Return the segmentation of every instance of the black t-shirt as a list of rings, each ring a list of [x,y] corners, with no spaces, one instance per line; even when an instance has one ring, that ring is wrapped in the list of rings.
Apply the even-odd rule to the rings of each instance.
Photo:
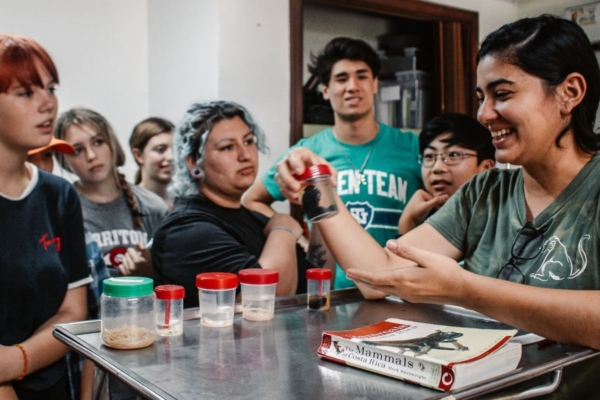
[[[185,287],[184,307],[198,307],[198,290],[195,284],[196,275],[205,272],[228,272],[237,274],[241,269],[260,268],[258,260],[266,242],[263,230],[269,219],[265,216],[242,207],[235,209],[221,207],[200,196],[190,196],[176,199],[173,208],[163,221],[155,234],[152,249],[155,284],[177,284]],[[299,277],[298,293],[306,292],[305,270],[311,266],[305,261],[305,253],[297,246],[298,269]]]
[[[34,171],[31,185],[18,200],[0,196],[0,343],[8,346],[25,341],[43,324],[57,312],[65,297],[68,288],[80,286],[90,281],[86,255],[82,213],[78,195],[72,185],[65,180],[42,171]],[[17,387],[35,390],[43,390],[54,384],[63,376],[65,369],[64,358],[55,363],[31,374],[21,381],[12,383]]]

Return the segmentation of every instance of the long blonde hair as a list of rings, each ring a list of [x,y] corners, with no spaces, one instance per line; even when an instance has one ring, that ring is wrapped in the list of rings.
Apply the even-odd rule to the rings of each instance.
[[[80,108],[73,108],[59,116],[55,126],[54,135],[58,138],[64,140],[68,129],[72,126],[76,126],[80,127],[86,125],[90,127],[105,139],[111,151],[113,158],[113,170],[115,181],[125,196],[128,207],[131,210],[133,226],[135,228],[140,228],[143,226],[140,216],[139,209],[131,188],[124,175],[118,172],[118,167],[123,166],[125,162],[125,154],[111,126],[103,116],[96,112],[88,109]],[[57,159],[62,167],[70,172],[74,172],[69,164],[65,155],[61,153],[56,153]]]

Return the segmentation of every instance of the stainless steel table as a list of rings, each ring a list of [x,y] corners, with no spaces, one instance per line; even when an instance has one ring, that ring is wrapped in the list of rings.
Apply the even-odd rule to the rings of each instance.
[[[145,397],[152,399],[324,399],[437,399],[447,397],[458,399],[474,397],[554,371],[554,378],[559,381],[561,368],[598,355],[594,350],[555,344],[542,347],[535,344],[524,346],[522,360],[516,370],[498,378],[456,391],[443,393],[369,372],[319,359],[316,353],[324,330],[353,329],[392,317],[415,321],[470,327],[507,328],[507,326],[472,311],[450,306],[416,305],[393,298],[377,301],[365,301],[356,289],[332,291],[331,310],[323,312],[306,310],[306,295],[277,298],[275,319],[265,322],[244,321],[241,314],[236,314],[234,325],[226,328],[201,327],[197,309],[185,310],[184,335],[172,338],[158,338],[153,346],[137,350],[115,350],[102,346],[99,321],[94,321],[57,325],[54,334],[56,338],[90,359],[100,368],[117,377]]]

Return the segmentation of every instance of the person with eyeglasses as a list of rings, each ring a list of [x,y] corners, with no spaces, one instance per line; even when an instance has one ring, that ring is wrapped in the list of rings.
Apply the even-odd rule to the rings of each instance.
[[[428,220],[399,239],[388,241],[384,250],[360,229],[350,214],[341,206],[337,215],[318,222],[319,229],[334,257],[366,297],[372,299],[395,295],[414,303],[451,304],[474,310],[507,324],[556,342],[600,349],[600,171],[600,136],[593,131],[600,98],[600,69],[591,44],[581,27],[572,21],[548,15],[508,23],[483,40],[477,58],[477,96],[479,100],[478,121],[490,131],[498,162],[520,165],[519,169],[489,169],[464,185]],[[596,398],[598,377],[600,373],[600,357],[596,357],[563,369],[563,381],[558,388],[559,398]],[[321,158],[305,149],[289,153],[278,169],[278,180],[290,199],[298,199],[299,185],[290,172],[302,173],[305,166],[322,162]],[[459,267],[458,260],[464,260],[464,268]]]
[[[434,118],[424,125],[419,137],[421,171],[425,189],[417,190],[405,207],[398,223],[398,230],[401,235],[405,234],[419,225],[428,217],[434,214],[462,185],[474,176],[495,166],[495,149],[488,131],[475,119],[465,114],[453,113],[447,113]]]

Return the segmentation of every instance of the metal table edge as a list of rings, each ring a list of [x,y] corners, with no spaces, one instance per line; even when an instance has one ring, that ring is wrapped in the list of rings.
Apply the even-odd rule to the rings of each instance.
[[[92,360],[98,366],[116,377],[130,386],[139,393],[152,399],[169,400],[178,400],[156,387],[151,383],[130,370],[130,375],[122,373],[122,371],[112,365],[102,356],[93,352],[91,348],[83,340],[79,340],[69,328],[68,324],[58,324],[54,326],[53,336],[57,339],[70,347],[77,352]],[[80,332],[80,334],[97,332],[97,330],[90,332]]]
[[[452,394],[455,399],[466,399],[475,398],[483,394],[491,393],[498,390],[529,380],[565,367],[569,366],[600,355],[600,353],[592,349],[586,349],[582,348],[582,352],[578,353],[568,353],[567,359],[556,360],[545,365],[522,368],[518,369],[482,382],[476,383],[460,390],[447,392],[442,396],[434,398],[443,398]]]
[[[106,359],[94,352],[91,346],[87,345],[85,341],[78,339],[77,335],[100,332],[100,320],[93,320],[73,323],[55,325],[53,335],[60,341],[66,344],[79,353],[89,358],[100,367],[132,387],[141,394],[155,399],[176,400],[176,398],[159,389],[150,382],[130,371],[130,375],[124,374],[117,368],[110,364]],[[442,392],[430,399],[442,399],[446,398],[459,399],[469,399],[526,381],[599,355],[600,352],[587,348],[581,348],[581,352],[569,352],[566,357],[540,366],[522,367],[499,376],[454,391]],[[282,309],[301,306],[306,304],[306,294],[300,295],[284,296],[276,298],[275,309]],[[339,301],[358,300],[364,300],[359,290],[355,289],[331,290],[331,305]],[[481,318],[492,319],[475,311],[449,305],[442,305],[422,304],[426,307]],[[199,308],[184,309],[184,320],[190,320],[199,319]],[[399,298],[390,296],[380,301],[405,302]]]

